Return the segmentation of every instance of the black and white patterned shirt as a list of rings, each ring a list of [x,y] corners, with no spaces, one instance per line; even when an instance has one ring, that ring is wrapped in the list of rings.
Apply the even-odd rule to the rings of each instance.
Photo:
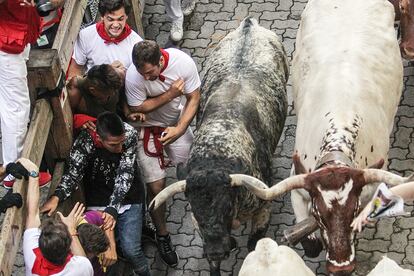
[[[124,122],[125,130],[125,141],[123,145],[123,151],[119,153],[108,152],[105,148],[97,146],[88,130],[83,130],[76,139],[72,147],[60,184],[55,191],[55,195],[59,197],[60,201],[67,199],[75,190],[79,188],[79,184],[83,184],[86,201],[86,206],[102,206],[112,207],[119,211],[121,206],[127,204],[142,203],[144,198],[144,189],[139,170],[136,162],[137,142],[137,133],[135,129]]]

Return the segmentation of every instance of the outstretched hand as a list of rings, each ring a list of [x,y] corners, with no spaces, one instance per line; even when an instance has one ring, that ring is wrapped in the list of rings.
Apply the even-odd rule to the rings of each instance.
[[[72,234],[76,233],[76,227],[80,220],[82,220],[85,209],[84,205],[81,203],[77,202],[74,207],[71,211],[68,216],[65,217],[61,212],[57,212],[57,213],[61,219],[62,222],[67,226],[70,233]]]
[[[368,224],[373,221],[368,218],[368,217],[371,211],[372,206],[370,201],[367,205],[359,214],[353,221],[350,226],[354,229],[352,230],[355,231],[361,232],[364,225]]]

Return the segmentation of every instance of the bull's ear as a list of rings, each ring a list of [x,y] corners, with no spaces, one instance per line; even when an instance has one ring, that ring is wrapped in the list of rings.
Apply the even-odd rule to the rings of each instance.
[[[293,158],[293,163],[295,171],[295,175],[303,174],[307,173],[307,172],[304,166],[300,160],[300,157],[298,153],[297,152],[293,155],[292,160]]]
[[[380,160],[368,167],[371,169],[381,169],[383,167],[384,163],[384,159],[380,159]]]

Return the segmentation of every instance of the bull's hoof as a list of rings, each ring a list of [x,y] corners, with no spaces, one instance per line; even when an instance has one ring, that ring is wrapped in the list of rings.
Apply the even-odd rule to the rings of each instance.
[[[305,255],[311,258],[315,258],[319,256],[319,255],[323,249],[323,245],[321,240],[319,238],[311,239],[307,237],[305,237],[300,241],[305,252]]]

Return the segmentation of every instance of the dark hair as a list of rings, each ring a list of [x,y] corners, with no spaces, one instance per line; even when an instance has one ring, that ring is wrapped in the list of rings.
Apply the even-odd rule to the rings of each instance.
[[[46,259],[54,264],[59,265],[63,265],[70,251],[70,247],[72,239],[66,225],[62,223],[57,216],[52,218],[47,218],[42,222],[41,229],[41,233],[39,239],[39,247],[42,254]]]
[[[87,253],[94,254],[95,256],[106,251],[109,246],[109,241],[103,230],[99,227],[93,224],[85,223],[78,226],[77,230],[80,242],[86,254]]]
[[[128,15],[131,9],[131,4],[130,6],[129,0],[100,0],[99,3],[98,9],[101,16],[103,17],[106,13],[110,13],[118,10],[122,8],[126,9],[125,10],[125,13]]]
[[[116,113],[110,112],[103,112],[97,117],[96,128],[97,133],[101,138],[105,140],[108,136],[119,136],[124,134],[125,130],[124,125],[121,119]]]
[[[161,53],[160,48],[156,42],[154,41],[148,40],[144,40],[135,44],[133,48],[132,55],[132,59],[133,63],[137,69],[142,67],[147,63],[151,64],[152,65],[158,65],[160,61]]]
[[[122,80],[116,71],[111,65],[107,64],[100,65],[96,65],[91,68],[87,73],[87,80],[88,84],[96,87],[100,91],[114,91],[112,90],[118,91],[122,86]]]

